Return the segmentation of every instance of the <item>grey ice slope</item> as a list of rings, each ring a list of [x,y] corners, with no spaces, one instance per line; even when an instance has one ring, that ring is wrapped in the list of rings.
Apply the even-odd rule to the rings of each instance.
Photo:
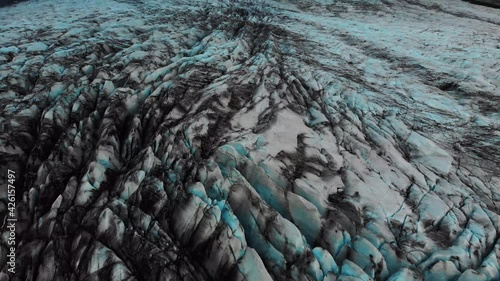
[[[6,272],[7,230],[3,229],[0,248],[1,281],[8,280],[316,280],[500,280],[499,210],[500,168],[500,20],[497,10],[456,0],[312,1],[277,1],[262,5],[228,6],[218,2],[212,7],[193,1],[110,1],[38,0],[0,9],[0,170],[13,169],[17,174],[17,274]],[[0,213],[6,215],[5,179],[2,179]]]

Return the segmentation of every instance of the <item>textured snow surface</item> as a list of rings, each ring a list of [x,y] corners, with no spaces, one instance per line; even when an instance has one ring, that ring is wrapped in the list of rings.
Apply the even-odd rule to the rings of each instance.
[[[185,0],[115,1],[35,0],[0,9],[0,166],[17,172],[17,274],[7,272],[8,232],[3,227],[0,245],[0,280],[313,280],[500,280],[500,54],[500,11],[456,0],[410,0],[276,1],[234,14],[207,8],[207,4]],[[0,210],[2,220],[7,214],[6,181],[2,178]],[[270,13],[264,19],[256,14],[264,10]]]

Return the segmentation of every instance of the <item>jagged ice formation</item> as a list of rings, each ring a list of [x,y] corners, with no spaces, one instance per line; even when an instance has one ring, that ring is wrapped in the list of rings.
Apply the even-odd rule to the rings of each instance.
[[[0,280],[311,280],[500,280],[500,193],[500,17],[497,10],[456,0],[418,0],[270,1],[256,5],[248,1],[206,3],[183,0],[117,1],[38,0],[0,9],[0,166],[17,172],[17,273],[8,273],[5,227],[0,244]],[[7,197],[2,186],[0,211],[6,217]]]

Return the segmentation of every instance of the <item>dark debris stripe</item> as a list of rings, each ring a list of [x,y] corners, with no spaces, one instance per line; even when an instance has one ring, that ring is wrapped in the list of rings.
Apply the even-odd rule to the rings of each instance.
[[[27,1],[25,0],[0,0],[0,8],[12,5],[23,2]]]
[[[500,0],[463,0],[465,1],[474,4],[481,5],[489,7],[498,8],[500,8]]]

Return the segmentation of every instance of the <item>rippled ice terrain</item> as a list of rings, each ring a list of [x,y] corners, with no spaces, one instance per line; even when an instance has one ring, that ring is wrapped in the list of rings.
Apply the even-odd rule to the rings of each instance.
[[[500,280],[500,58],[500,10],[454,0],[281,0],[262,2],[248,1],[128,0],[59,1],[33,0],[0,9],[0,168],[16,170],[17,260],[15,275],[7,271],[8,233],[4,224],[0,247],[1,280],[249,280],[461,280]],[[6,179],[2,176],[0,219],[7,215]]]

